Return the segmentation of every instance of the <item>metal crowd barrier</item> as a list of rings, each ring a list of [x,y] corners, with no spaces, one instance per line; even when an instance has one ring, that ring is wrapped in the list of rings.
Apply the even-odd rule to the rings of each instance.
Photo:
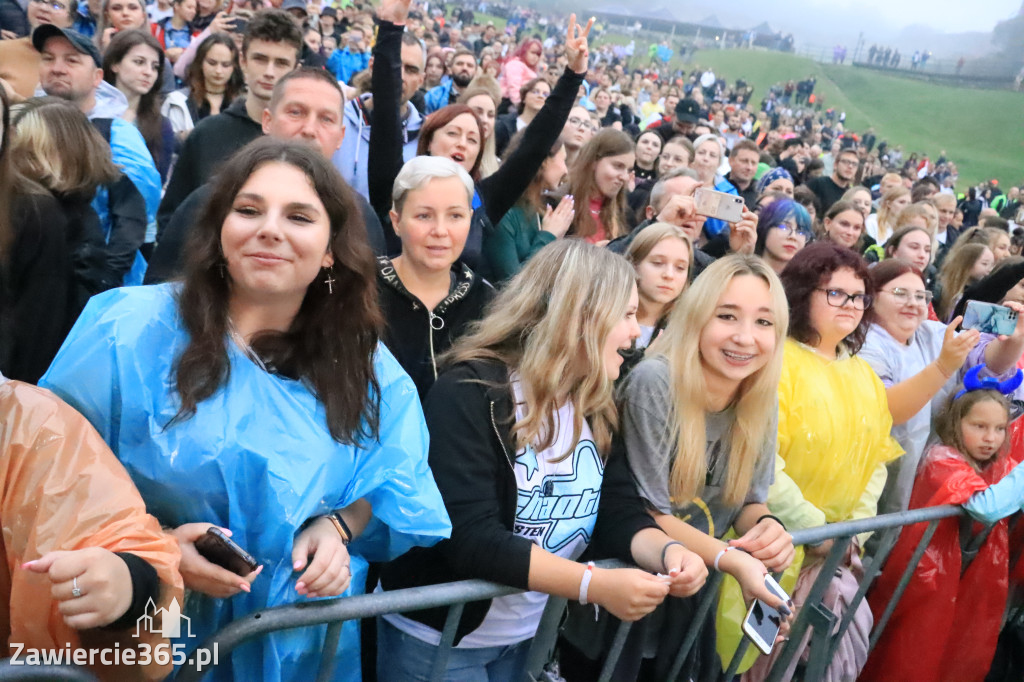
[[[872,629],[869,646],[875,646],[941,520],[966,514],[960,507],[948,504],[792,532],[794,545],[817,544],[827,540],[835,540],[821,570],[767,681],[778,682],[795,655],[808,627],[814,627],[804,679],[819,680],[852,621],[856,611],[897,540],[901,527],[922,522],[929,523],[884,613]],[[465,603],[516,593],[516,589],[480,580],[469,580],[267,609],[253,613],[226,626],[201,645],[206,648],[219,647],[221,661],[229,660],[231,652],[244,642],[279,630],[328,624],[328,628],[316,680],[329,681],[343,622],[349,620],[450,605],[430,679],[441,680]],[[853,537],[866,532],[881,532],[878,551],[865,562],[865,578],[835,632],[836,616],[819,604]],[[523,682],[538,682],[553,650],[567,601],[563,598],[550,597],[532,644]],[[633,624],[620,623],[598,682],[609,681]],[[716,607],[722,575],[713,571],[693,621],[701,623],[709,610]],[[671,667],[669,679],[676,680],[697,639],[700,628],[690,628]],[[725,680],[732,679],[750,643],[744,638],[724,674]],[[185,666],[177,672],[176,682],[197,682],[211,670],[209,666],[201,672]],[[615,561],[602,561],[597,566],[611,568],[625,565]]]

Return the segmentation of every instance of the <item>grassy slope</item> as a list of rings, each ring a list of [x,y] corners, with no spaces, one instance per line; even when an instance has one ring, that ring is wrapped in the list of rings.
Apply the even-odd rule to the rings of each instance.
[[[790,79],[799,80],[812,73],[818,77],[816,92],[825,96],[825,105],[847,111],[847,127],[859,132],[873,125],[880,138],[903,146],[906,154],[913,151],[929,153],[933,159],[942,148],[958,163],[963,186],[983,179],[998,178],[1001,184],[1020,182],[1024,177],[1024,94],[1011,92],[963,89],[931,84],[889,76],[847,66],[823,65],[807,59],[781,53],[743,50],[699,51],[695,58],[697,64],[708,65],[730,81],[742,76],[756,88],[754,101],[758,104],[771,84]]]

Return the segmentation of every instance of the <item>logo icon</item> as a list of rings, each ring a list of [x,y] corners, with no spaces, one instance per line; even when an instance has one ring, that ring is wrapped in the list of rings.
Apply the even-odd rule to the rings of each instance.
[[[183,629],[186,637],[193,637],[191,630],[191,619],[181,614],[181,608],[176,597],[172,598],[171,604],[167,608],[159,607],[158,609],[152,597],[147,602],[145,614],[137,619],[136,629],[133,637],[140,637],[142,633],[158,634],[169,639],[181,638]],[[159,615],[159,626],[154,620]],[[184,628],[181,627],[184,620]]]

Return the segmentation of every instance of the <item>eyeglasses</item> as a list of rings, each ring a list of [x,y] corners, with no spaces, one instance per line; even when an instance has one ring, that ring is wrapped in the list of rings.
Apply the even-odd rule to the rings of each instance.
[[[31,0],[31,1],[41,5],[45,5],[52,9],[56,11],[64,11],[68,10],[68,6],[52,0]]]
[[[859,164],[859,160],[847,158],[848,159],[841,159],[837,161],[838,164],[845,165],[849,165],[853,166]]]
[[[568,123],[573,126],[577,128],[583,129],[587,129],[591,127],[590,121],[588,120],[581,119],[577,117],[568,117]]]
[[[810,240],[811,235],[808,231],[802,230],[798,227],[794,225],[790,225],[786,223],[781,223],[775,226],[775,228],[781,231],[785,237],[794,236],[802,237],[806,240]]]
[[[817,291],[825,292],[828,304],[834,307],[841,308],[845,306],[847,302],[852,302],[854,309],[861,311],[866,310],[870,305],[872,301],[872,297],[866,294],[848,294],[847,292],[837,289],[832,289],[816,288]]]
[[[895,287],[890,290],[883,290],[887,292],[898,302],[905,305],[912,300],[915,304],[926,306],[933,300],[933,292],[925,290],[918,290],[914,291],[899,287]]]

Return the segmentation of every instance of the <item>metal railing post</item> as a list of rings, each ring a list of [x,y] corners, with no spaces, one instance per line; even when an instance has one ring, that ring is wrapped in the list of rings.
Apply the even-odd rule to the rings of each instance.
[[[706,592],[696,610],[692,621],[693,625],[687,633],[679,650],[668,675],[668,680],[676,680],[686,659],[691,651],[702,628],[701,627],[712,605],[717,603],[719,589],[723,579],[723,573],[714,571],[707,581],[705,588]]]
[[[449,610],[441,637],[431,670],[431,681],[437,681],[441,680],[445,671],[458,625],[464,609],[465,602],[461,602],[452,605]]]

